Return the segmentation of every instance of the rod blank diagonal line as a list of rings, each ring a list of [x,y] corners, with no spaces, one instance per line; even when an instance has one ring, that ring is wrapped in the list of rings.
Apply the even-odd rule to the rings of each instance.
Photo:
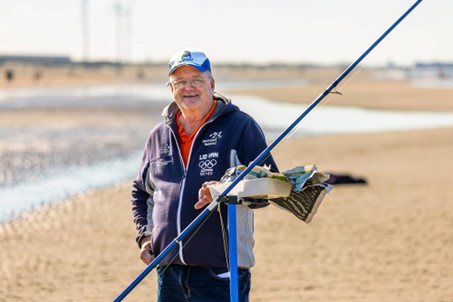
[[[162,259],[176,247],[178,242],[182,240],[195,229],[206,218],[208,214],[216,208],[220,200],[225,199],[228,193],[256,166],[263,162],[269,155],[271,151],[287,134],[291,132],[293,128],[297,126],[300,122],[306,116],[349,74],[372,50],[420,4],[423,0],[418,0],[398,19],[356,60],[336,79],[308,106],[306,110],[275,139],[246,169],[233,180],[231,184],[186,227],[177,238],[174,239],[148,266],[142,273],[133,280],[130,284],[113,302],[122,301],[146,276],[150,271],[156,267]],[[234,251],[236,247],[229,249]],[[231,267],[232,270],[237,268]]]

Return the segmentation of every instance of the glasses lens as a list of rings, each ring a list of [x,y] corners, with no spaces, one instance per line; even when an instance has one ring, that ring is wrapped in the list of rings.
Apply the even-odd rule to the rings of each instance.
[[[205,81],[203,78],[196,78],[197,79],[193,79],[191,82],[191,85],[194,87],[200,87],[204,85]]]
[[[201,78],[193,78],[195,79],[187,80],[181,80],[175,81],[173,82],[173,86],[177,89],[181,88],[186,87],[189,82],[192,88],[193,87],[197,88],[202,87],[205,83],[205,79]]]

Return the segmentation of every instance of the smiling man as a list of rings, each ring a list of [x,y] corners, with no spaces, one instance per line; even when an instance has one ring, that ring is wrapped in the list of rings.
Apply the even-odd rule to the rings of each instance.
[[[142,261],[148,264],[164,249],[197,217],[201,209],[213,201],[206,184],[219,180],[228,168],[253,161],[266,147],[265,138],[261,129],[254,120],[223,96],[215,92],[215,81],[211,72],[210,61],[201,50],[188,49],[177,53],[171,59],[169,65],[169,80],[167,84],[171,90],[174,101],[163,110],[164,121],[156,126],[151,132],[148,139],[137,178],[133,181],[132,198],[132,209],[138,233],[137,242],[141,249],[140,254]],[[225,204],[219,204],[219,211],[213,213],[193,235],[179,243],[179,247],[165,257],[159,264],[157,269],[158,279],[158,301],[204,301],[230,301],[227,231],[227,209]],[[240,203],[237,207],[239,297],[240,301],[248,301],[250,288],[250,267],[254,266],[253,243],[253,209]],[[268,165],[277,170],[274,160],[269,156],[264,164]],[[264,202],[254,204],[254,208],[268,205]]]

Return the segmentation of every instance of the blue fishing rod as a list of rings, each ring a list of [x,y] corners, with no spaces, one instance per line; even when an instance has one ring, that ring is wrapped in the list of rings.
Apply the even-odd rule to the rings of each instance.
[[[118,302],[123,300],[164,258],[168,254],[206,219],[217,207],[220,203],[228,200],[227,194],[256,166],[261,164],[270,154],[271,150],[281,142],[300,122],[304,118],[330,93],[334,90],[337,86],[370,52],[412,12],[423,0],[418,0],[385,31],[367,50],[338,76],[299,116],[264,150],[258,155],[254,161],[250,163],[248,167],[232,181],[230,185],[216,198],[168,245],[127,287],[113,302]],[[238,289],[236,231],[236,204],[228,204],[229,228],[229,243],[230,275],[230,297],[232,302],[238,302]]]

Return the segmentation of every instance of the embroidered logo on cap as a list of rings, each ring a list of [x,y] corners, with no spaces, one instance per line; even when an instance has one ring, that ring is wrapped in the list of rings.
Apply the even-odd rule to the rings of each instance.
[[[181,57],[181,61],[193,61],[192,55],[191,55],[190,51],[184,51],[184,52]]]

